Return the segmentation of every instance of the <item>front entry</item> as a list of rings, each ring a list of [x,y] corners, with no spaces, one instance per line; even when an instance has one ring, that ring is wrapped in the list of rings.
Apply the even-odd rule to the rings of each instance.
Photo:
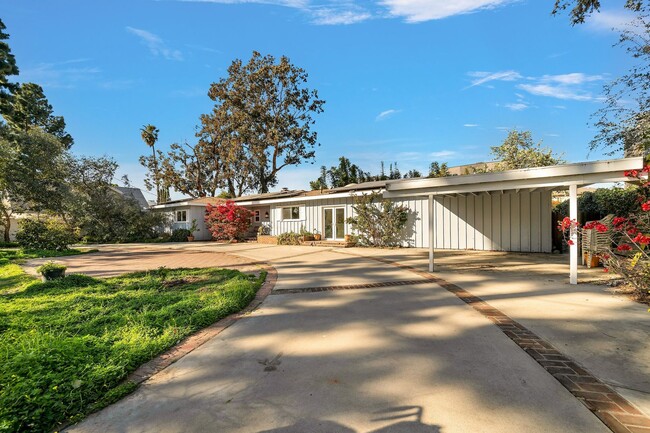
[[[345,208],[340,207],[338,208],[326,208],[324,211],[324,238],[328,240],[340,240],[344,238],[345,234]]]

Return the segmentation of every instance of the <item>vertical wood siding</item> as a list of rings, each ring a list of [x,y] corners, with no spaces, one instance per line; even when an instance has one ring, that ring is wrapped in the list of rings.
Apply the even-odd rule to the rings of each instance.
[[[434,244],[437,249],[466,249],[535,252],[551,252],[551,238],[552,234],[551,217],[551,191],[521,191],[517,192],[513,191],[434,197]],[[279,205],[271,205],[271,218],[272,234],[276,235],[290,231],[299,232],[302,226],[309,231],[316,230],[322,234],[324,229],[323,215],[325,207],[344,207],[346,219],[354,214],[352,197],[345,198],[316,200],[305,202],[298,201]],[[394,199],[396,204],[406,206],[409,210],[409,217],[402,246],[429,247],[428,226],[428,206],[426,197]],[[280,208],[289,206],[300,206],[300,220],[282,221]],[[354,233],[346,221],[345,234]]]

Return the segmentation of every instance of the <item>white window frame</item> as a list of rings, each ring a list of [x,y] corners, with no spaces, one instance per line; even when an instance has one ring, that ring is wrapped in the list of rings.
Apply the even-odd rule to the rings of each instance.
[[[176,222],[187,222],[187,210],[176,210],[175,213],[176,219],[175,217]],[[184,217],[184,219],[180,219],[178,216],[182,214]]]
[[[281,220],[284,221],[298,221],[301,219],[300,216],[301,215],[300,206],[284,206],[280,208],[280,212]],[[285,218],[284,215],[284,210],[289,208],[289,212],[291,217],[289,218]],[[293,209],[297,209],[298,214],[297,218],[293,218]]]

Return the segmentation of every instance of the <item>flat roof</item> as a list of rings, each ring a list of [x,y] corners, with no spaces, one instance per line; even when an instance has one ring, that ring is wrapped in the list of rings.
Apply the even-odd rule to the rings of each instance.
[[[436,178],[422,178],[388,181],[386,187],[385,198],[421,195],[460,194],[465,193],[544,188],[551,189],[559,189],[572,185],[585,185],[602,182],[616,182],[630,180],[622,173],[627,170],[640,170],[643,166],[643,157],[636,157],[611,160],[573,163],[560,165],[495,172]]]

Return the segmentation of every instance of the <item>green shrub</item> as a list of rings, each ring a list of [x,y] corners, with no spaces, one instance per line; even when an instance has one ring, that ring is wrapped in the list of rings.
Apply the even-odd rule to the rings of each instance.
[[[38,272],[47,280],[52,280],[64,277],[67,266],[50,261],[37,268],[37,272]]]
[[[302,237],[299,233],[291,232],[286,232],[288,233],[283,233],[277,236],[277,239],[278,245],[300,245],[300,242]]]
[[[173,230],[172,234],[169,239],[170,242],[187,242],[188,238],[191,234],[190,230],[186,229],[177,229]]]
[[[16,242],[0,242],[0,248],[13,248],[21,246]]]
[[[355,212],[355,216],[347,219],[352,228],[358,232],[358,240],[363,245],[377,247],[389,247],[401,245],[403,234],[408,222],[409,211],[407,207],[395,203],[389,200],[382,200],[377,203],[374,201],[380,199],[380,194],[376,193],[364,194],[355,198],[353,208]]]
[[[59,220],[51,218],[42,220],[32,219],[25,219],[21,221],[19,230],[16,235],[16,239],[20,246],[28,250],[49,250],[60,251],[67,250],[69,245],[75,242],[77,239],[74,233],[66,224]]]

